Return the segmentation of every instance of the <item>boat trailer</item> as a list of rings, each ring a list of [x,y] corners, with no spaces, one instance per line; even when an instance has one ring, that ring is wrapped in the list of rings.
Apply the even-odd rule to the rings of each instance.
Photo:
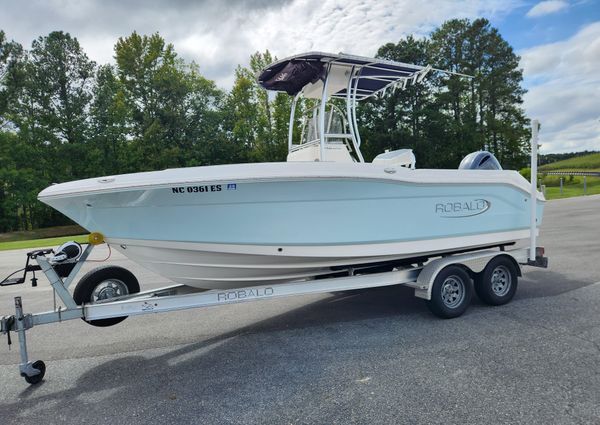
[[[55,305],[52,311],[37,313],[25,313],[21,296],[14,297],[15,314],[0,318],[0,333],[8,335],[8,343],[11,344],[11,332],[17,333],[21,360],[19,371],[28,383],[35,384],[43,380],[46,368],[42,360],[30,362],[26,342],[26,331],[35,326],[80,318],[94,326],[109,326],[120,322],[129,316],[244,302],[298,295],[314,294],[398,285],[413,287],[415,296],[424,299],[432,313],[443,318],[453,318],[461,315],[469,305],[474,290],[484,303],[494,305],[505,304],[511,300],[517,288],[517,278],[521,275],[520,264],[547,268],[547,260],[541,247],[536,248],[535,256],[530,256],[529,248],[506,250],[504,246],[498,248],[447,255],[424,262],[394,267],[388,271],[366,266],[348,267],[341,276],[337,271],[332,277],[224,290],[205,290],[178,284],[141,292],[136,277],[123,267],[109,266],[96,268],[81,278],[71,296],[69,288],[94,247],[104,242],[102,235],[93,232],[85,249],[39,250],[28,252],[23,277],[3,280],[0,286],[5,286],[25,283],[27,273],[33,273],[32,286],[38,286],[34,271],[43,271],[54,291]],[[56,305],[56,294],[63,304]]]

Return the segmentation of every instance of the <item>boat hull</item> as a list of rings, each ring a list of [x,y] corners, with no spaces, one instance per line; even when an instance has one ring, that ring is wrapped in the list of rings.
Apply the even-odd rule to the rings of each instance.
[[[331,164],[338,172],[320,172],[326,164],[303,164],[314,172],[294,173],[294,167],[284,163],[277,172],[272,171],[275,164],[263,164],[264,172],[254,164],[252,176],[243,177],[226,167],[198,167],[196,180],[175,178],[167,183],[125,186],[120,175],[104,186],[100,183],[62,188],[53,186],[40,194],[40,199],[89,230],[101,232],[108,242],[134,261],[174,281],[201,288],[235,288],[258,282],[275,283],[327,274],[337,267],[415,257],[513,242],[529,237],[529,196],[512,172],[483,171],[483,176],[489,180],[492,172],[498,174],[497,182],[481,182],[481,172],[469,170],[447,170],[444,174],[430,169],[428,174],[408,170],[388,175],[380,168],[352,168]],[[541,222],[543,202],[541,198],[537,204],[539,226]],[[209,168],[212,175],[203,178],[202,171]]]
[[[366,268],[370,264],[393,263],[411,259],[418,260],[447,253],[509,244],[529,236],[529,232],[525,230],[509,232],[427,240],[401,243],[334,246],[320,246],[317,250],[309,246],[284,247],[256,245],[245,245],[203,244],[180,242],[116,239],[108,239],[109,244],[133,261],[178,283],[199,288],[212,289],[229,289],[258,284],[273,284],[327,275],[359,265]]]

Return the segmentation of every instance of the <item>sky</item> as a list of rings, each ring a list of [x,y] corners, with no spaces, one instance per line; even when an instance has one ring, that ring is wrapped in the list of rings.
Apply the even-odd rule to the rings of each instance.
[[[279,58],[311,50],[372,56],[382,44],[396,41],[408,35],[424,37],[447,19],[485,17],[496,27],[521,58],[520,65],[524,72],[524,108],[528,117],[539,119],[542,125],[540,140],[542,153],[600,150],[600,0],[461,0],[429,0],[425,2],[410,0],[238,0],[222,1],[193,0],[0,0],[0,27],[9,37],[28,47],[35,38],[55,30],[63,30],[78,38],[88,56],[99,63],[113,62],[113,48],[117,39],[134,31],[144,34],[159,32],[184,59],[198,62],[202,73],[224,89],[231,89],[237,64],[246,65],[251,53],[268,49]]]

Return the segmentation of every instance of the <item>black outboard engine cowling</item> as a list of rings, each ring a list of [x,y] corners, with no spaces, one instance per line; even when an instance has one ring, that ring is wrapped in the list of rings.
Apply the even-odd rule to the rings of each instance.
[[[490,170],[503,170],[500,164],[493,154],[487,151],[477,151],[471,153],[464,157],[460,164],[458,168],[461,169],[467,169]]]

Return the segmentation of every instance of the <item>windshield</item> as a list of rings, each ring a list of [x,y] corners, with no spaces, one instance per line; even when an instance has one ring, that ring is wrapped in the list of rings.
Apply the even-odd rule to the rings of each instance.
[[[338,107],[334,105],[329,105],[325,114],[325,130],[327,143],[346,142],[350,139],[350,132],[344,115]],[[300,143],[302,144],[319,141],[319,127],[318,129],[319,118],[318,114],[319,108],[315,107],[303,117],[302,124],[301,139]]]

